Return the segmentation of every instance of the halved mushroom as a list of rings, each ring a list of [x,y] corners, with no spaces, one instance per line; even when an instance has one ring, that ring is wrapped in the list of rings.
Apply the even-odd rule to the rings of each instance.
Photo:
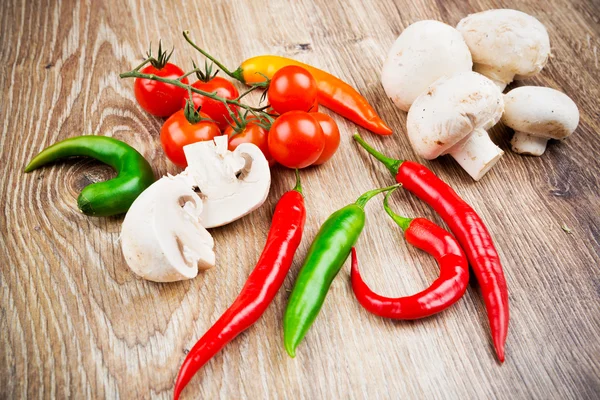
[[[186,180],[179,176],[168,176],[160,179],[143,192],[134,202],[126,214],[122,227],[121,237],[122,251],[129,267],[140,277],[157,282],[169,282],[194,278],[200,271],[215,266],[214,242],[212,237],[200,223],[200,215],[202,211],[202,201]]]
[[[449,25],[433,20],[424,20],[412,24],[403,31],[390,49],[383,65],[381,76],[382,84],[388,97],[402,110],[408,111],[413,102],[429,85],[442,76],[451,76],[457,73],[471,70],[473,65],[470,51],[459,31]]]
[[[502,117],[502,123],[516,131],[511,142],[513,151],[517,153],[536,156],[542,155],[545,151],[548,140],[553,139],[561,140],[571,135],[578,125],[579,119],[579,112],[577,106],[569,96],[557,90],[545,87],[523,86],[510,91],[504,97],[505,111]]]
[[[493,82],[484,76],[475,72],[470,71],[457,74],[449,78],[440,78],[415,100],[408,113],[407,128],[409,139],[415,151],[424,159],[433,159],[445,154],[450,154],[475,180],[479,180],[503,156],[503,151],[492,142],[486,130],[495,125],[501,117],[504,108],[502,94]]]
[[[220,136],[211,141],[199,142],[183,147],[189,165],[185,171],[175,176],[163,177],[143,192],[130,207],[123,223],[121,236],[123,252],[128,265],[138,275],[146,279],[159,282],[169,282],[196,277],[199,269],[206,269],[215,266],[214,241],[206,229],[223,225],[240,218],[260,206],[266,199],[270,185],[270,171],[268,163],[261,150],[255,144],[247,143],[239,145],[234,152],[227,150],[228,136]]]
[[[199,142],[185,146],[184,151],[188,164],[185,173],[191,184],[199,189],[203,202],[204,207],[200,216],[202,225],[207,228],[222,226],[246,215],[262,205],[266,199],[269,191],[271,179],[269,165],[263,153],[256,145],[249,143],[240,144],[233,152],[227,150],[228,137],[224,135],[213,138],[215,142],[211,141]]]
[[[469,15],[459,22],[456,28],[461,32],[472,55],[475,71],[481,73],[494,81],[502,91],[512,81],[532,76],[540,72],[545,65],[550,54],[550,45],[548,33],[543,24],[532,16],[522,12],[510,9],[495,9]]]

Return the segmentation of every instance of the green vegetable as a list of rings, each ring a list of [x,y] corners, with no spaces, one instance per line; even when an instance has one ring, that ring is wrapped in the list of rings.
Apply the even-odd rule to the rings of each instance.
[[[363,229],[365,221],[364,207],[371,198],[379,193],[391,190],[399,185],[373,190],[364,194],[355,202],[333,213],[320,228],[309,250],[290,297],[283,321],[284,333],[284,344],[287,352],[291,357],[295,357],[295,351],[316,318],[321,309],[328,291],[333,280],[340,270]]]
[[[155,181],[154,175],[150,165],[138,151],[123,142],[106,136],[80,136],[61,141],[47,148],[37,155],[27,166],[24,171],[28,173],[50,162],[67,157],[78,156],[87,156],[98,160],[114,168],[118,174],[115,178],[102,182],[91,184],[83,189],[77,200],[79,208],[84,214],[94,216],[108,216],[125,213],[140,194]]]

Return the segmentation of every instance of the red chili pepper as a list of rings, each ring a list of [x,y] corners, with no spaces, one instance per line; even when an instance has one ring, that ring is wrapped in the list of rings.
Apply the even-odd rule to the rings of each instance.
[[[508,331],[509,315],[508,293],[505,279],[499,257],[489,233],[483,222],[476,212],[449,186],[423,165],[409,161],[391,159],[378,152],[366,143],[359,135],[355,133],[354,138],[372,155],[384,164],[395,176],[396,181],[432,207],[444,220],[463,248],[479,283],[486,307],[494,345],[499,361],[504,362],[504,347]]]
[[[352,248],[352,263],[351,278],[354,294],[361,305],[370,312],[382,317],[397,319],[415,319],[427,317],[440,312],[452,305],[462,297],[466,290],[469,278],[468,262],[459,244],[451,234],[427,219],[421,218],[410,219],[393,213],[387,203],[392,190],[385,196],[384,205],[386,211],[404,231],[406,240],[412,245],[434,256],[440,267],[440,275],[430,287],[412,296],[393,298],[381,296],[372,291],[363,280],[359,272],[356,251]]]
[[[256,266],[252,272],[236,300],[194,346],[187,355],[180,369],[174,388],[174,400],[178,399],[182,391],[198,370],[228,343],[245,330],[255,323],[266,310],[283,283],[292,262],[295,252],[301,241],[306,215],[298,171],[297,176],[297,183],[294,189],[285,193],[281,198],[276,206],[266,244]]]

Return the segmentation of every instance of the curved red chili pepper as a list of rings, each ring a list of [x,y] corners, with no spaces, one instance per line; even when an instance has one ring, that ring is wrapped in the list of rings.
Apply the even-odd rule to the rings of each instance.
[[[405,238],[412,245],[434,256],[440,267],[440,274],[430,287],[414,295],[396,298],[385,297],[377,294],[370,289],[363,280],[358,269],[358,263],[355,248],[352,249],[352,263],[351,278],[353,291],[360,304],[367,310],[376,315],[387,318],[409,320],[427,317],[445,310],[461,298],[465,292],[468,285],[469,276],[467,260],[458,243],[451,234],[427,219],[417,218],[412,220],[405,232]]]
[[[272,223],[263,252],[236,300],[194,346],[187,355],[180,369],[174,388],[174,400],[178,399],[182,391],[197,371],[228,343],[242,332],[255,323],[266,310],[283,283],[292,262],[295,252],[301,241],[306,214],[298,175],[297,184],[294,189],[285,193],[278,202],[273,216]]]
[[[396,181],[403,184],[405,188],[427,203],[441,216],[463,247],[479,283],[486,307],[494,345],[500,362],[504,361],[504,345],[507,337],[509,318],[508,291],[499,257],[487,228],[473,208],[457,195],[454,190],[423,165],[405,160],[401,165],[396,176]]]
[[[396,181],[432,207],[444,220],[464,250],[480,285],[481,291],[486,307],[494,345],[499,361],[503,362],[505,357],[504,348],[508,332],[509,318],[509,308],[507,287],[500,259],[489,233],[483,222],[476,212],[449,186],[423,165],[411,161],[395,160],[385,156],[368,145],[359,135],[355,133],[354,138],[371,154],[385,165],[395,176]]]

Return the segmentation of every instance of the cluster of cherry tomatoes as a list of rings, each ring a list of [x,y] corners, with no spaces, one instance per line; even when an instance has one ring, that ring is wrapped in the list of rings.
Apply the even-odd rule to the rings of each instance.
[[[174,163],[184,169],[187,165],[182,147],[192,143],[209,140],[221,134],[229,136],[229,150],[233,150],[242,143],[252,143],[259,147],[271,165],[278,163],[289,168],[301,168],[322,164],[331,158],[339,146],[340,136],[336,122],[326,114],[318,112],[317,83],[313,77],[306,69],[296,66],[288,66],[277,71],[268,83],[266,94],[269,106],[258,112],[244,112],[237,105],[228,103],[196,93],[192,94],[193,107],[189,100],[189,90],[172,84],[148,79],[137,78],[134,85],[136,99],[142,108],[155,116],[168,117],[161,130],[160,137],[165,154]],[[228,100],[240,100],[240,95],[236,87],[229,81],[213,74],[208,67],[205,73],[197,72],[198,81],[192,83],[192,87]],[[147,66],[140,72],[179,81],[184,85],[190,84],[183,70],[159,55],[158,61]],[[191,116],[190,111],[196,116]]]

